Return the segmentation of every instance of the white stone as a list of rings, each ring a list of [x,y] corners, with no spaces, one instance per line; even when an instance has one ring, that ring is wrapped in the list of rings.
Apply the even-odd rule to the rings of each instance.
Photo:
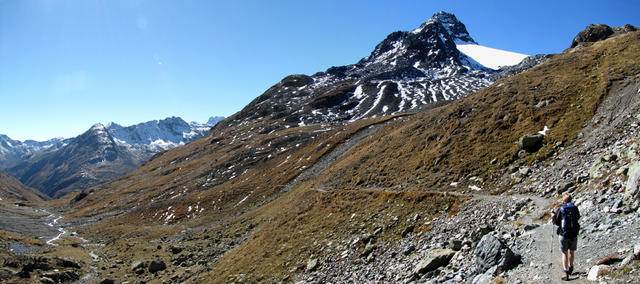
[[[598,281],[598,277],[607,273],[608,273],[608,269],[607,266],[603,265],[595,265],[597,266],[593,266],[589,271],[587,278],[587,280],[594,281]]]

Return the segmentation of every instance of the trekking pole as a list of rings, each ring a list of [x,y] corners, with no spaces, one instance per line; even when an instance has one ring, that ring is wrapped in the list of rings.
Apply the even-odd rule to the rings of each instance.
[[[550,251],[550,269],[552,269],[553,263],[553,255],[554,237],[554,227],[553,220],[550,221],[551,233]]]

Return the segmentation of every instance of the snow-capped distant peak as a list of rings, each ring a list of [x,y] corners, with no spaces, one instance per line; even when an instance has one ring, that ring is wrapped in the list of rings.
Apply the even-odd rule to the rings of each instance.
[[[515,65],[521,62],[524,58],[528,57],[528,55],[512,52],[492,48],[475,44],[457,44],[456,46],[458,50],[484,66],[493,69],[498,69],[502,66],[508,66]]]

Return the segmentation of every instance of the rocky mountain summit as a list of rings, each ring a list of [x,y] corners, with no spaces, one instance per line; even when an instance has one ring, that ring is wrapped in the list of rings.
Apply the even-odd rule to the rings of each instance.
[[[345,123],[361,119],[414,111],[425,105],[458,99],[487,86],[494,81],[489,75],[499,72],[481,65],[458,50],[455,44],[475,44],[465,27],[453,14],[440,11],[414,31],[399,31],[389,34],[369,55],[355,64],[330,68],[311,76],[303,75],[290,75],[272,87],[231,118],[223,122],[226,128],[236,125],[268,120],[279,121],[260,131],[269,132],[278,129],[308,125],[318,123],[338,122]],[[539,63],[542,58],[536,57],[533,61]]]
[[[76,137],[59,141],[56,147],[42,148],[47,149],[24,157],[22,161],[8,168],[7,172],[27,185],[37,189],[50,196],[60,196],[67,193],[80,190],[109,181],[135,169],[158,152],[168,150],[187,143],[202,136],[211,129],[211,125],[194,122],[186,122],[178,117],[172,117],[162,120],[156,120],[125,127],[112,122],[105,126],[99,123],[94,125],[86,132]]]

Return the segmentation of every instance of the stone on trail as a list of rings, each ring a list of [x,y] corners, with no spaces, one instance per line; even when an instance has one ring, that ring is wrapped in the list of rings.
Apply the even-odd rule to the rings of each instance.
[[[429,252],[418,264],[414,269],[414,274],[421,274],[429,272],[435,270],[440,267],[446,266],[449,262],[456,252],[450,249],[436,249]]]
[[[608,266],[602,265],[595,265],[597,266],[593,266],[589,271],[587,278],[587,280],[594,281],[598,281],[598,278],[599,276],[607,274],[609,271],[607,267]]]

